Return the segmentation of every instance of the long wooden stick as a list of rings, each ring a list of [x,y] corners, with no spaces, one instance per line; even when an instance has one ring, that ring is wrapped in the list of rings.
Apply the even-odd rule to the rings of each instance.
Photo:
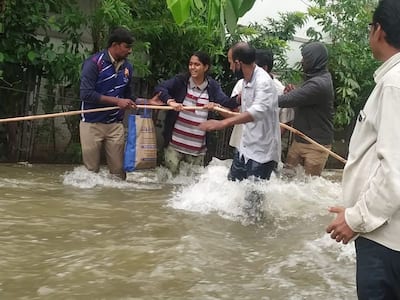
[[[118,109],[120,108],[117,105],[112,107],[96,108],[97,109],[80,110],[64,112],[47,114],[18,117],[0,119],[0,123],[14,122],[21,121],[33,120],[51,118],[66,116],[78,115],[84,113],[88,113],[106,111]],[[171,110],[175,109],[171,106],[155,105],[136,105],[137,108],[148,109]],[[199,106],[186,106],[182,108],[185,110],[202,110],[206,108]]]
[[[322,150],[343,163],[346,164],[347,160],[343,158],[334,152],[322,145],[318,143],[300,131],[286,124],[282,123],[280,123],[280,126],[290,131],[299,136],[305,140],[317,146]]]
[[[63,116],[67,116],[78,115],[84,113],[88,113],[105,111],[119,109],[118,105],[113,107],[108,107],[92,109],[84,110],[80,110],[64,112],[47,114],[18,117],[0,119],[0,123],[15,122],[19,121],[36,120],[40,119],[53,118]],[[288,130],[301,137],[307,141],[317,146],[322,150],[345,164],[346,160],[337,154],[328,149],[310,138],[303,133],[296,129],[283,123],[280,123],[280,126]],[[174,108],[170,106],[156,105],[137,105],[136,104],[137,108],[148,109],[169,110],[173,110]],[[240,114],[218,107],[214,107],[214,110],[225,113],[233,115]],[[202,110],[206,108],[199,106],[184,106],[183,109],[186,110]]]
[[[347,160],[343,158],[329,149],[310,138],[300,131],[286,124],[280,122],[280,126],[290,131],[299,136],[305,140],[317,146],[322,150],[343,163],[346,164]],[[233,112],[216,106],[215,110],[218,111],[234,115],[238,114],[240,113]]]

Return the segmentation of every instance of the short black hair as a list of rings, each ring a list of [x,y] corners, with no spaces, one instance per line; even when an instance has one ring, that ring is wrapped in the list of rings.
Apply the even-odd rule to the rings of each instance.
[[[386,34],[386,39],[387,43],[397,49],[400,49],[400,0],[380,0],[376,9],[373,15],[373,25],[380,24],[383,30]]]
[[[134,40],[132,33],[130,31],[123,27],[117,27],[112,30],[109,36],[108,41],[107,47],[110,47],[114,42],[118,43],[122,43],[124,42],[130,46],[133,44]]]
[[[254,48],[250,45],[247,43],[241,42],[236,44],[231,48],[232,50],[232,57],[233,61],[238,60],[245,64],[251,64],[255,62],[255,48]]]
[[[260,67],[264,68],[266,65],[268,69],[268,72],[271,72],[273,67],[274,61],[273,53],[271,49],[256,49],[255,60],[256,64]]]

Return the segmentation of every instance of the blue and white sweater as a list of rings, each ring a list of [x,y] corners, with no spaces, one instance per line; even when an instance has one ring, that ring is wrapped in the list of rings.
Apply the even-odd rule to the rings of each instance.
[[[111,105],[104,104],[100,102],[101,95],[112,96],[112,97],[133,99],[131,84],[133,71],[133,67],[129,62],[125,60],[117,72],[106,49],[91,56],[84,62],[82,67],[80,89],[81,109],[85,110],[106,107]],[[81,114],[81,120],[85,122],[94,123],[104,123],[108,124],[122,121],[124,114],[123,110],[115,110]]]

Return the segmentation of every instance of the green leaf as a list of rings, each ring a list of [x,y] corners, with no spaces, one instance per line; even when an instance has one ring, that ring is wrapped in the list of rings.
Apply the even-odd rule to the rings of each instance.
[[[52,51],[47,51],[46,56],[47,56],[47,60],[50,62],[54,62],[57,58],[57,56],[56,52]]]
[[[181,25],[189,18],[190,14],[191,0],[167,0],[167,4],[168,8],[171,12],[175,21],[178,25]]]
[[[233,32],[235,31],[237,25],[238,17],[236,10],[237,8],[234,7],[233,1],[227,1],[225,8],[225,16],[226,24],[228,31],[232,33]]]
[[[34,62],[34,60],[35,60],[37,56],[36,52],[32,51],[29,51],[27,55],[28,58],[30,62]]]
[[[1,51],[0,54],[0,63],[4,61],[4,55]]]
[[[199,10],[203,10],[204,7],[203,2],[202,0],[193,0],[193,3],[195,7]]]
[[[255,0],[244,0],[242,1],[240,7],[239,5],[238,16],[241,17],[252,8],[255,2]],[[230,0],[232,1],[234,0]]]
[[[255,2],[255,0],[226,0],[225,7],[225,19],[228,30],[228,31],[232,33],[236,28],[238,19],[241,17],[248,11],[252,8]]]

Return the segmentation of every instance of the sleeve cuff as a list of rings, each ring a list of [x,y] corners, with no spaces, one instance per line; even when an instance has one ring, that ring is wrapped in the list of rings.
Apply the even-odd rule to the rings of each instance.
[[[364,226],[362,226],[363,222],[363,220],[360,212],[357,206],[353,206],[355,207],[347,208],[345,210],[345,220],[348,226],[355,232],[365,232],[365,228],[363,231]]]

